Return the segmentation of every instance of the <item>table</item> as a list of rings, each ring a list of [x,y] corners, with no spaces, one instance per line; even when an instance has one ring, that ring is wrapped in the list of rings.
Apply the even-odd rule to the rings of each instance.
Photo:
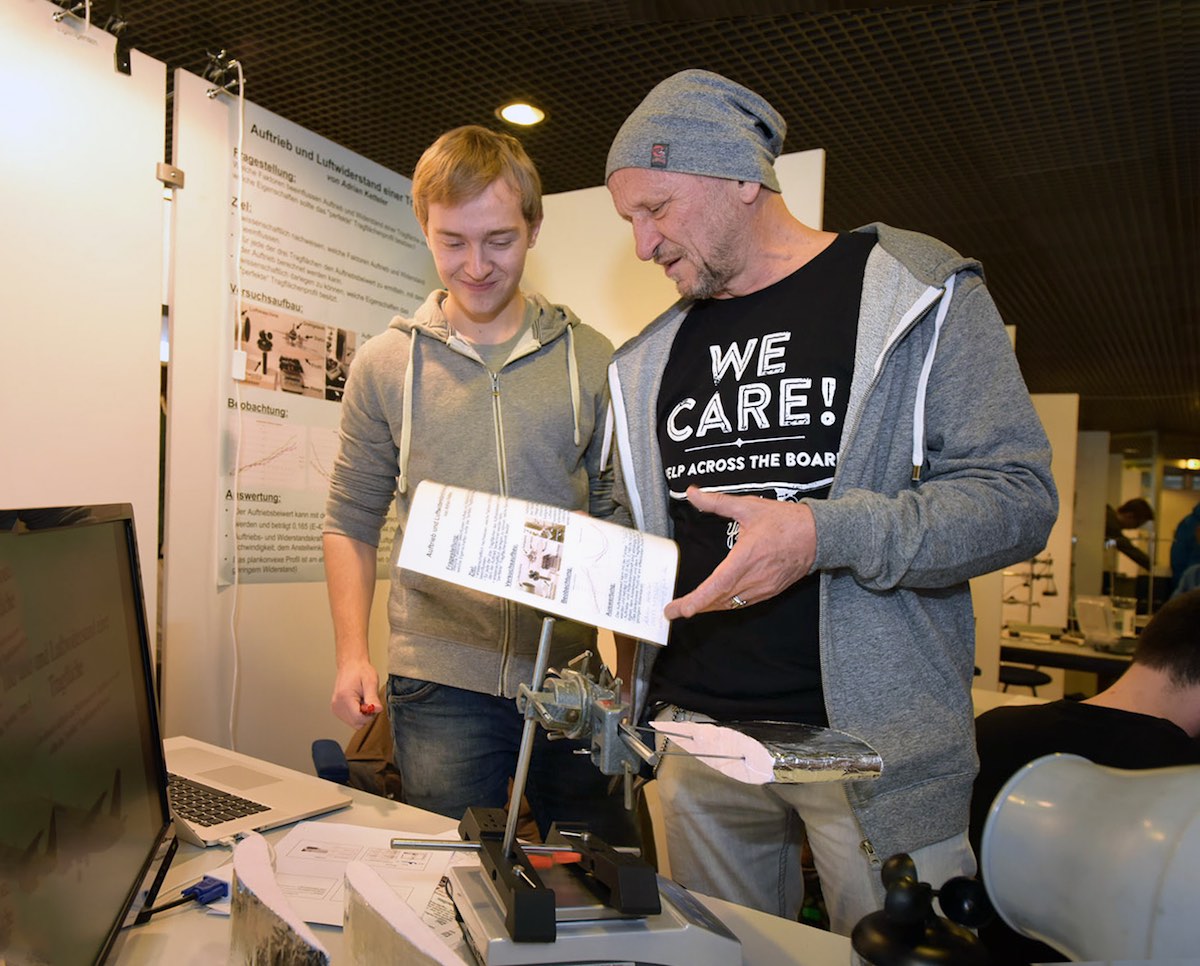
[[[1002,636],[1000,646],[1000,660],[1007,662],[1052,667],[1096,673],[1100,690],[1107,688],[1121,675],[1131,662],[1131,655],[1100,651],[1089,645],[1023,636],[1018,638]]]
[[[851,948],[848,938],[699,894],[698,898],[741,940],[744,966],[842,966],[850,961]],[[110,961],[123,965],[170,963],[174,966],[207,966],[228,961],[231,921],[226,917],[210,915],[194,903],[159,913],[144,925],[126,930],[118,940]],[[453,820],[354,789],[347,790],[353,801],[350,807],[323,816],[326,820],[378,828],[395,828],[421,835],[436,835],[458,826]],[[157,901],[163,902],[205,874],[231,860],[230,850],[220,847],[200,848],[181,842]],[[338,963],[342,953],[341,929],[315,924],[314,931],[330,953],[333,964]],[[278,841],[287,833],[288,827],[264,833],[268,841]],[[250,766],[256,761],[249,756],[242,756]]]

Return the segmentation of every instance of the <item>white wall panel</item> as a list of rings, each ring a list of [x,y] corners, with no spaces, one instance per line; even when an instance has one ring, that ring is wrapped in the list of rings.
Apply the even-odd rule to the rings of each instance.
[[[17,507],[127,502],[135,508],[150,627],[155,627],[157,535],[162,244],[162,186],[156,179],[156,163],[162,160],[165,122],[165,66],[133,50],[130,75],[114,70],[114,38],[93,25],[88,31],[75,20],[53,21],[59,8],[42,0],[9,0],[0,6],[0,171],[3,229],[0,233],[0,327],[5,365],[0,384],[0,414],[5,428],[0,468],[0,506]]]

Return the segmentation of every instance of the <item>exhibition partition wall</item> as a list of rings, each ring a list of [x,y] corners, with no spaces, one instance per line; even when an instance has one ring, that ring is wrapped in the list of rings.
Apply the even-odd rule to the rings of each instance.
[[[1059,512],[1046,544],[1035,556],[1036,564],[1021,562],[971,581],[976,621],[976,665],[982,673],[975,683],[980,688],[998,690],[999,655],[1002,629],[1005,623],[1031,624],[1065,628],[1070,610],[1074,547],[1072,527],[1076,500],[1076,486],[1079,396],[1075,394],[1032,394],[1033,404],[1048,437],[1052,451],[1051,469],[1058,492]],[[1063,696],[1064,672],[1058,669],[1042,668],[1053,679],[1050,685],[1038,688],[1038,696],[1051,699]]]
[[[342,384],[356,348],[399,313],[412,314],[436,280],[411,209],[410,181],[182,70],[174,82],[173,162],[184,174],[186,185],[175,194],[171,278],[171,349],[165,546],[164,733],[184,733],[299,768],[311,768],[310,741],[345,731],[328,710],[334,672],[332,628],[323,580],[320,525],[337,438]],[[383,668],[387,634],[383,590],[377,593],[371,633],[374,659]],[[391,527],[379,554],[381,579],[387,575]]]
[[[1032,400],[1051,444],[1052,452],[1052,471],[1059,497],[1059,513],[1043,551],[1036,558],[1048,562],[1035,565],[1032,600],[1034,604],[1031,623],[1065,628],[1068,622],[1073,554],[1073,532],[1076,491],[1076,460],[1078,445],[1078,425],[1079,395],[1073,393],[1033,394]],[[1024,621],[1030,608],[1019,605],[1006,605],[1007,620]],[[1024,566],[1010,569],[1025,571]]]
[[[134,50],[128,53],[128,73],[116,68],[115,37],[67,15],[45,0],[10,0],[0,5],[0,142],[3,146],[3,230],[0,234],[0,308],[7,360],[0,386],[0,411],[5,425],[4,456],[0,458],[0,508],[124,502],[134,505],[149,621],[155,623],[160,413],[160,340],[163,296],[163,188],[155,173],[163,157],[166,84],[165,65]]]

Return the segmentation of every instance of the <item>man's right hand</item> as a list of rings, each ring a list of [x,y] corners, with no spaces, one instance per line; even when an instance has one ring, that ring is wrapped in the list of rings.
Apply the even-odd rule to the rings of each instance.
[[[382,709],[379,696],[379,677],[374,667],[369,661],[350,662],[338,669],[330,707],[338,719],[356,729],[365,725]],[[374,709],[368,712],[367,708]]]
[[[368,627],[376,576],[376,549],[372,546],[339,533],[326,532],[323,537],[324,561],[334,629],[337,674],[331,704],[335,717],[357,729],[366,724],[380,708],[378,692],[378,675],[369,658]]]

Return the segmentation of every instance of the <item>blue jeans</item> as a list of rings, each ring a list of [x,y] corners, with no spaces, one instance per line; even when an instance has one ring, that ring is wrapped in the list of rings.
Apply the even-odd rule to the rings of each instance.
[[[403,802],[459,820],[469,806],[504,808],[508,799],[508,781],[514,775],[524,722],[514,700],[390,674],[387,690],[396,764],[401,774]],[[608,794],[609,779],[594,766],[587,754],[576,754],[577,749],[589,750],[586,741],[549,740],[546,730],[537,726],[525,794],[543,838],[554,821],[583,822],[610,845],[638,845],[635,814],[625,811],[619,787],[613,795]]]

